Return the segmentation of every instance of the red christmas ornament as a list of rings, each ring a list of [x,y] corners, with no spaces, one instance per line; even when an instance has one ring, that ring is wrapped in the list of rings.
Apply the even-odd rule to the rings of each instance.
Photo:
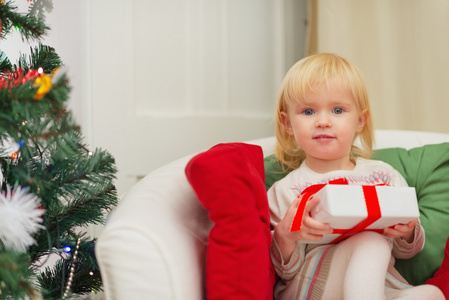
[[[12,160],[17,159],[18,155],[18,152],[15,152],[11,154],[11,159],[14,159]]]
[[[0,77],[0,90],[5,87],[8,87],[8,85],[17,86],[31,80],[33,81],[41,75],[37,70],[30,70],[25,74],[24,75],[24,70],[20,68],[16,68],[13,72],[9,72],[5,75]]]

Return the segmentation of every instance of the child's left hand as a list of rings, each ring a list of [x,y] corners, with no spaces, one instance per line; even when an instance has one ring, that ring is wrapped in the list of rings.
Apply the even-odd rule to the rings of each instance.
[[[406,224],[398,224],[392,227],[390,227],[384,228],[383,234],[388,237],[391,238],[400,238],[404,239],[407,243],[409,243],[413,242],[414,236],[414,229],[418,221],[414,220]]]

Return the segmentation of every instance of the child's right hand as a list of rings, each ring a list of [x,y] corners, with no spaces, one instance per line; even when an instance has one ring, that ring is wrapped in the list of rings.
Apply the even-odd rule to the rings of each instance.
[[[290,229],[294,218],[299,205],[300,199],[298,198],[293,202],[287,211],[283,219],[279,222],[274,231],[274,238],[281,251],[284,259],[284,263],[288,262],[296,246],[296,242],[301,240],[318,241],[322,239],[323,235],[332,233],[332,229],[329,224],[320,222],[314,219],[310,215],[310,211],[319,204],[319,197],[311,197],[306,205],[302,221],[301,229],[290,233]]]

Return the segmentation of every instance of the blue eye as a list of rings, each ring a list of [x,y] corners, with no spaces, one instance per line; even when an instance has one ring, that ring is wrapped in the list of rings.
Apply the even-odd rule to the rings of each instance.
[[[314,113],[315,112],[311,109],[305,109],[303,112],[304,115],[313,115]]]
[[[333,113],[338,114],[342,114],[343,113],[343,109],[339,107],[333,109]]]

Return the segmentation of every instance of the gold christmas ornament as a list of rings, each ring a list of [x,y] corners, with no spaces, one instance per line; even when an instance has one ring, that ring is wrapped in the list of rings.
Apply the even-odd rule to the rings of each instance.
[[[34,82],[34,86],[36,87],[39,86],[38,90],[37,90],[35,95],[33,99],[36,100],[41,100],[46,94],[50,89],[52,85],[52,82],[51,77],[45,74],[42,74],[42,75],[36,78]]]

